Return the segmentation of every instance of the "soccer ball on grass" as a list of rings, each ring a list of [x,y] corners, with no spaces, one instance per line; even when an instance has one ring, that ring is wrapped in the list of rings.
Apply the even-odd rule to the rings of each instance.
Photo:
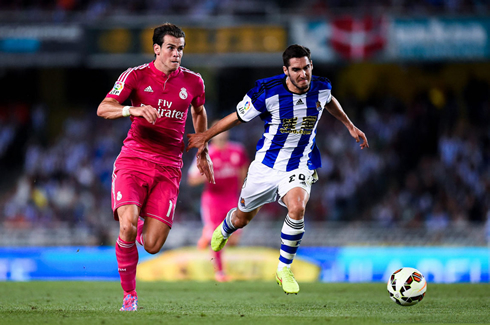
[[[411,306],[416,304],[423,299],[427,288],[427,283],[421,272],[416,269],[408,267],[403,267],[392,274],[388,280],[387,287],[391,299],[398,304],[404,306]]]

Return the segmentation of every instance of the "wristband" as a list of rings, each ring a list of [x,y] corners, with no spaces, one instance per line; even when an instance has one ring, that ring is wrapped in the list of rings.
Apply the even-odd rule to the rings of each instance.
[[[123,117],[127,117],[130,116],[130,107],[132,106],[124,106],[122,109],[122,115]]]

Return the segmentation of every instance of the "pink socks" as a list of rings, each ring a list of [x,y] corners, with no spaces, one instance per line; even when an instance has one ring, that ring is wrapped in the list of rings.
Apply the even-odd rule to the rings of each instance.
[[[116,256],[118,264],[118,270],[120,275],[121,285],[126,294],[131,292],[135,290],[136,286],[136,271],[138,260],[138,251],[135,242],[127,242],[118,237],[116,244]]]
[[[223,272],[222,254],[222,251],[220,251],[216,252],[212,251],[213,255],[215,268],[215,272]]]

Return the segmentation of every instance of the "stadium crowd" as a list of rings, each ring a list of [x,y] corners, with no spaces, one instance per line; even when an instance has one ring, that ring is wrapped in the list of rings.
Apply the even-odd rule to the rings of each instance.
[[[350,12],[354,7],[358,13],[373,13],[413,15],[444,14],[465,14],[482,15],[488,13],[490,6],[487,1],[475,0],[418,0],[414,1],[400,0],[375,0],[371,1],[355,0],[309,0],[301,2],[288,0],[289,1],[269,0],[265,1],[211,0],[197,2],[189,0],[129,0],[125,1],[109,0],[92,0],[88,1],[70,0],[6,0],[0,2],[0,11],[18,17],[23,16],[28,17],[33,21],[45,19],[56,21],[82,21],[89,22],[102,19],[116,15],[186,15],[195,19],[218,15],[239,15],[256,16],[284,14],[319,15],[329,15]]]
[[[436,107],[428,94],[422,94],[412,103],[407,104],[393,98],[365,103],[349,103],[344,105],[352,110],[351,116],[365,132],[370,142],[370,149],[360,151],[341,125],[327,113],[321,118],[317,140],[323,158],[323,166],[319,171],[320,181],[314,185],[307,213],[308,220],[315,221],[363,222],[386,227],[403,227],[423,229],[439,233],[450,227],[459,227],[471,224],[483,224],[490,215],[490,131],[485,121],[490,121],[488,90],[490,85],[482,80],[467,85],[462,106],[456,109],[453,102],[448,100],[444,107]],[[97,118],[92,110],[71,116],[64,121],[62,132],[56,137],[49,137],[46,129],[49,112],[47,106],[36,104],[24,116],[16,118],[17,123],[11,123],[6,114],[0,115],[0,163],[4,165],[9,161],[9,149],[23,141],[22,172],[14,186],[5,188],[0,195],[0,226],[10,228],[52,228],[58,226],[83,227],[95,232],[101,231],[114,224],[110,207],[112,164],[129,127],[129,119],[120,119],[112,123]],[[184,153],[184,176],[176,212],[176,222],[199,221],[199,192],[186,186],[186,174],[194,153]],[[232,135],[233,140],[251,138],[245,144],[251,157],[261,132],[259,122],[244,137],[245,127],[240,125]],[[272,204],[260,212],[260,218],[266,220],[280,220],[284,214],[278,204]],[[30,128],[30,133],[21,132],[23,123]]]

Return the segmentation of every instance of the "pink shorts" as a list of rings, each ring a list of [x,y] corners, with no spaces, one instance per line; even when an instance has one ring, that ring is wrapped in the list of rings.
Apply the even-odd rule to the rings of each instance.
[[[211,239],[213,233],[217,226],[219,226],[226,216],[229,211],[233,208],[237,207],[238,198],[235,196],[228,197],[224,197],[221,195],[213,195],[208,193],[204,193],[201,199],[201,216],[204,226],[202,235],[206,238]]]
[[[141,209],[140,216],[154,218],[172,227],[175,208],[179,191],[179,186],[182,174],[180,168],[163,166],[143,159],[130,157],[123,157],[119,156],[114,163],[114,170],[112,180],[112,208],[114,215],[114,219],[118,220],[117,210],[120,206],[129,205],[138,205]]]

